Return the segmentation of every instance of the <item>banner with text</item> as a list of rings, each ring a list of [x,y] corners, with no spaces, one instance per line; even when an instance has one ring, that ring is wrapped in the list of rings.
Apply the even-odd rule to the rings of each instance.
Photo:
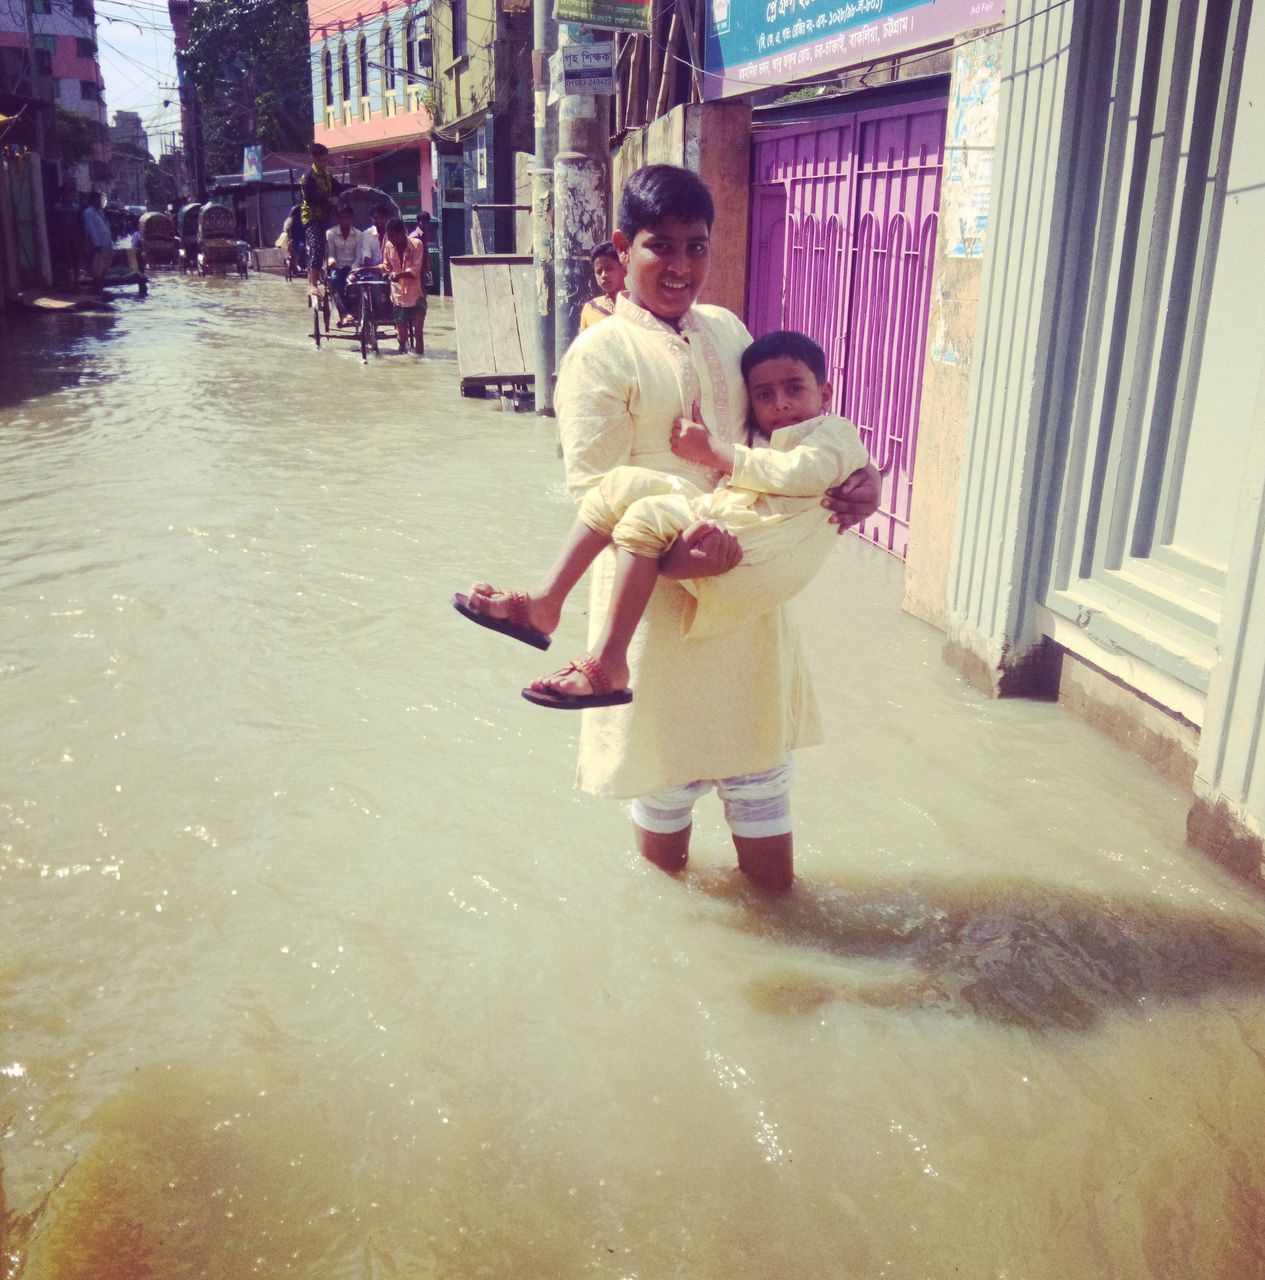
[[[704,60],[704,95],[708,100],[780,86],[874,61],[945,40],[965,31],[1001,22],[1004,0],[706,0],[708,16]]]
[[[556,21],[609,30],[620,30],[649,34],[651,30],[651,0],[554,0],[554,17]]]

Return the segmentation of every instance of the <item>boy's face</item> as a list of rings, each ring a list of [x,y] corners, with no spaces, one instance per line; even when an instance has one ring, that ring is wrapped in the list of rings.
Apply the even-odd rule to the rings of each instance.
[[[350,211],[340,211],[338,220],[340,229],[344,236],[348,235],[352,226],[352,215]]]
[[[675,217],[669,217],[657,224],[637,231],[631,242],[620,230],[614,232],[613,241],[626,267],[626,285],[632,301],[667,322],[674,323],[686,314],[695,301],[705,282],[709,265],[710,238],[708,225],[703,221],[684,221]]]
[[[747,376],[747,387],[752,413],[756,423],[765,435],[771,435],[773,431],[808,420],[828,411],[831,394],[830,383],[820,383],[806,363],[793,357],[779,356],[757,363]]]
[[[613,297],[620,293],[624,287],[626,274],[625,268],[617,258],[604,255],[595,259],[593,264],[594,276],[599,287],[606,296]]]

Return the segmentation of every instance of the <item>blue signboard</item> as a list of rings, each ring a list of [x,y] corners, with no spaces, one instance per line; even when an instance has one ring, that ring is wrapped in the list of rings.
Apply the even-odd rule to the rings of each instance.
[[[964,31],[1000,22],[1003,14],[1003,0],[708,0],[705,52],[704,97],[713,99],[770,87],[778,87],[944,41]]]

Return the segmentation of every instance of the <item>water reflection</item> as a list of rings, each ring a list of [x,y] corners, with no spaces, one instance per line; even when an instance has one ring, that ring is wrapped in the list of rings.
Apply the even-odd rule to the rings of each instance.
[[[87,358],[97,344],[111,336],[117,322],[116,314],[103,312],[0,315],[0,409],[14,408],[22,403],[109,378],[109,370],[96,360]]]
[[[747,989],[754,1005],[767,1012],[787,1014],[811,1010],[833,1000],[975,1017],[1038,1031],[1089,1031],[1110,1014],[1233,994],[1265,993],[1265,934],[1242,922],[1158,902],[1120,901],[1059,887],[1002,881],[976,881],[903,889],[820,884],[800,879],[790,897],[772,901],[737,883],[731,875],[695,874],[690,884],[733,905],[725,924],[781,944],[831,955],[889,962],[899,970],[889,978],[835,981],[788,972],[754,980]]]

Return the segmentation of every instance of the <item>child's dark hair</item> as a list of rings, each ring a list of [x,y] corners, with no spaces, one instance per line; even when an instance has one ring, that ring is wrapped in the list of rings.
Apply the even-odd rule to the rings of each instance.
[[[390,217],[385,226],[385,233],[388,238],[398,235],[402,235],[406,233],[406,227],[402,218],[398,217]]]
[[[676,218],[684,222],[701,221],[710,229],[714,221],[714,206],[711,194],[705,183],[692,171],[672,165],[656,164],[638,169],[627,179],[621,196],[617,219],[617,227],[631,241],[638,231],[661,223],[668,218]]]
[[[596,245],[589,255],[591,264],[595,264],[600,257],[607,257],[618,261],[618,254],[613,243],[609,241]]]
[[[743,377],[745,381],[755,366],[765,361],[782,357],[787,357],[803,362],[813,374],[819,384],[827,382],[827,366],[825,352],[813,339],[798,331],[780,330],[765,334],[758,338],[743,352],[740,363]]]

